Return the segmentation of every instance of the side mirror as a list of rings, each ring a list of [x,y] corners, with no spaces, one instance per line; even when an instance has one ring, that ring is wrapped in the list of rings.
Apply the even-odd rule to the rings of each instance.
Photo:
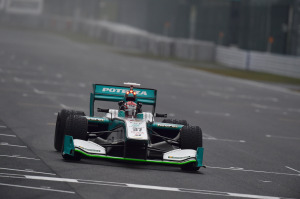
[[[159,117],[166,118],[167,116],[167,114],[163,114],[155,113],[154,117]]]
[[[97,111],[100,112],[109,113],[109,109],[105,109],[97,108]]]

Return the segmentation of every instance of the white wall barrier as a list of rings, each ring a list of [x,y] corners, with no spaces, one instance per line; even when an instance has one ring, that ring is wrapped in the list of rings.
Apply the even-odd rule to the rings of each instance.
[[[236,48],[219,46],[216,49],[216,61],[230,67],[248,70],[264,72],[293,77],[300,78],[300,57],[280,55],[271,54],[267,53],[252,51],[247,51]]]
[[[264,53],[251,51],[250,58],[250,62],[249,66],[250,70],[259,71],[277,74],[287,76],[293,77],[300,78],[300,57],[277,55]]]
[[[246,69],[247,67],[246,62],[247,64],[247,53],[246,51],[235,48],[231,48],[220,46],[219,45],[216,49],[216,53],[215,60],[216,62],[221,63],[227,66],[234,67],[232,68]]]

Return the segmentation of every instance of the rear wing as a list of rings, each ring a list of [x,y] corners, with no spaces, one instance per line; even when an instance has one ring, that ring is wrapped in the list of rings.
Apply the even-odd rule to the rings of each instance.
[[[97,84],[93,84],[93,93],[90,94],[90,116],[93,117],[94,115],[94,103],[96,100],[101,101],[109,101],[114,102],[125,101],[125,93],[130,90],[130,87],[123,86],[109,85]],[[135,88],[133,89],[136,93],[136,101],[146,105],[152,105],[153,109],[152,110],[154,115],[156,105],[157,91],[156,89],[142,88]]]

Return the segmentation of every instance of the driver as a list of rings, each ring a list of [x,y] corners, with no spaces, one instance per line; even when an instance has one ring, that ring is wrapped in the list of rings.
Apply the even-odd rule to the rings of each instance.
[[[125,117],[135,117],[138,111],[137,110],[138,108],[136,103],[132,101],[129,101],[125,103],[124,104]]]
[[[124,102],[125,101],[120,101],[119,104],[119,110],[125,111],[125,113],[126,117],[127,115],[131,116],[133,116],[131,115],[136,116],[136,114],[141,113],[142,113],[142,103],[138,102],[139,103],[136,103],[132,101]],[[126,112],[130,112],[131,109],[131,113],[136,113],[134,114],[127,114]]]
[[[119,110],[121,110],[125,111],[125,117],[137,117],[135,116],[139,113],[142,113],[142,103],[138,102],[136,104],[136,93],[132,90],[128,91],[127,91],[125,95],[125,100],[127,101],[121,101],[117,104],[119,104]]]

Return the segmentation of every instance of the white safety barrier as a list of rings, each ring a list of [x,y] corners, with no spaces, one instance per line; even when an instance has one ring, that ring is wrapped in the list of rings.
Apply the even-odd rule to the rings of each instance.
[[[277,55],[264,53],[251,51],[249,62],[249,66],[250,70],[267,72],[287,76],[293,77],[300,78],[300,57],[287,56],[281,55]]]
[[[278,55],[267,53],[252,51],[247,51],[236,48],[219,46],[216,49],[216,61],[230,67],[255,71],[266,72],[281,75],[293,77],[300,78],[300,57],[282,55]]]
[[[247,53],[246,51],[235,48],[231,48],[220,46],[219,45],[216,49],[216,54],[215,61],[219,63],[221,63],[227,66],[234,67],[232,68],[246,69],[247,67]]]

